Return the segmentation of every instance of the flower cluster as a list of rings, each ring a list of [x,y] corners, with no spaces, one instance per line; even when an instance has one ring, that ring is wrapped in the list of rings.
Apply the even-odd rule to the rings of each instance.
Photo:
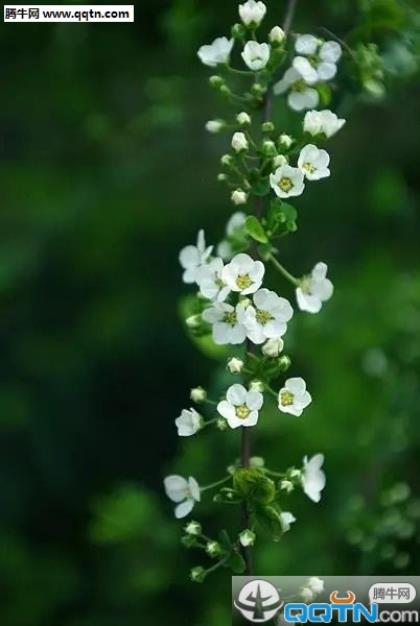
[[[240,23],[234,25],[230,37],[220,37],[198,49],[198,57],[203,64],[221,72],[210,77],[210,84],[236,108],[231,120],[216,118],[205,123],[209,133],[229,132],[228,149],[222,157],[218,180],[228,185],[232,205],[241,207],[228,220],[223,237],[216,246],[207,245],[204,231],[200,230],[195,244],[184,247],[179,254],[184,283],[195,287],[196,293],[188,299],[186,327],[193,338],[204,338],[226,354],[226,368],[233,379],[212,398],[209,390],[197,386],[189,392],[191,401],[203,405],[199,412],[194,408],[183,409],[174,421],[179,437],[196,437],[212,426],[222,432],[241,431],[242,440],[273,408],[278,418],[300,417],[313,401],[305,381],[300,375],[285,376],[292,364],[284,349],[294,310],[288,298],[272,281],[271,267],[292,285],[298,310],[316,315],[333,295],[333,284],[327,276],[328,266],[318,261],[309,272],[297,277],[284,267],[278,259],[278,241],[297,230],[298,209],[289,203],[303,194],[310,183],[330,177],[330,156],[324,144],[343,127],[346,121],[327,108],[318,109],[320,94],[335,77],[342,52],[340,44],[307,34],[292,37],[278,25],[269,30],[268,41],[259,41],[257,32],[266,15],[266,6],[262,1],[248,0],[238,7]],[[221,539],[212,539],[204,535],[200,524],[190,521],[185,528],[184,545],[203,550],[218,563],[207,570],[200,566],[193,569],[191,579],[200,582],[217,566],[226,566],[238,573],[245,571],[244,557],[255,542],[260,528],[269,528],[275,540],[289,530],[296,519],[283,505],[284,499],[298,487],[312,502],[319,503],[325,484],[322,453],[304,458],[301,468],[292,467],[283,472],[271,470],[260,457],[252,457],[243,447],[240,459],[233,462],[221,480],[201,487],[193,477],[168,476],[164,482],[167,495],[176,504],[175,517],[187,517],[206,491],[215,488],[214,502],[240,505],[246,512],[246,527],[240,527],[234,539],[224,530]],[[269,120],[270,105],[285,106],[275,95],[283,95],[287,105],[297,112],[293,135],[280,126],[283,116],[275,114]],[[310,578],[302,593],[317,593],[319,579]],[[240,68],[232,67],[234,46],[239,46]],[[247,85],[241,93],[237,92],[238,80]],[[279,82],[278,73],[283,66],[288,67]],[[258,111],[263,111],[263,119],[258,119]]]

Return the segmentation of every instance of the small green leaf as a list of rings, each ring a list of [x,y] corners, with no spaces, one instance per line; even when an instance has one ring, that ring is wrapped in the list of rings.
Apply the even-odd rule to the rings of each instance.
[[[265,504],[269,504],[275,499],[276,488],[274,482],[263,473],[260,469],[254,468],[238,468],[233,477],[234,486],[239,495],[248,501],[252,506],[254,503]]]
[[[239,552],[233,551],[230,556],[225,565],[230,568],[235,574],[240,574],[246,571],[246,564],[244,559]]]
[[[270,204],[267,218],[269,229],[275,231],[281,228],[282,231],[292,232],[297,230],[297,211],[293,206],[278,199],[274,199]]]
[[[281,522],[280,512],[275,505],[263,506],[259,506],[254,509],[254,516],[255,520],[261,528],[269,534],[275,539],[279,539],[283,534],[283,528]]]
[[[267,243],[268,239],[263,227],[257,217],[251,215],[246,218],[245,228],[248,234],[255,240],[261,243]]]

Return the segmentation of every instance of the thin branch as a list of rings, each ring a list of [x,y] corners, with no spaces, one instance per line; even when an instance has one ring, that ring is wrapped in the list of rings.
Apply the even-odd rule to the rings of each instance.
[[[284,20],[283,25],[283,29],[286,35],[287,35],[290,29],[294,16],[296,8],[297,2],[297,0],[289,0]]]

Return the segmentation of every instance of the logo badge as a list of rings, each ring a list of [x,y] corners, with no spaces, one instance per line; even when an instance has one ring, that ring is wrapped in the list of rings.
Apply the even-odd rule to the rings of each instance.
[[[270,583],[264,580],[254,580],[244,585],[240,591],[237,598],[234,602],[234,605],[243,616],[247,620],[254,623],[261,623],[266,622],[272,619],[283,605],[278,590]]]

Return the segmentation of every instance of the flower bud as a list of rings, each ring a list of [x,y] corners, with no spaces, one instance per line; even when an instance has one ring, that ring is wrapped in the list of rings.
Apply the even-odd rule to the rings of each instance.
[[[206,547],[206,551],[209,556],[213,558],[221,555],[223,551],[223,550],[220,544],[216,541],[211,540],[213,541],[208,541]]]
[[[270,133],[274,131],[275,129],[275,127],[273,123],[268,121],[269,122],[264,122],[261,127],[263,133]]]
[[[226,419],[220,418],[218,420],[217,418],[216,425],[217,429],[222,432],[226,430],[227,430],[228,426]]]
[[[185,527],[184,529],[188,536],[189,535],[194,536],[198,536],[202,534],[202,528],[201,524],[195,521],[190,521]]]
[[[279,359],[278,363],[279,367],[279,368],[282,372],[286,372],[289,368],[291,364],[291,360],[289,356],[287,355],[282,355]]]
[[[270,338],[262,347],[262,353],[266,356],[273,358],[278,357],[282,350],[283,350],[284,344],[283,340],[280,338]]]
[[[280,489],[284,491],[286,491],[286,493],[290,493],[294,490],[294,486],[292,482],[288,480],[284,479],[286,480],[282,480],[280,484]]]
[[[253,546],[255,542],[256,536],[254,532],[249,529],[245,529],[247,530],[242,531],[239,536],[239,540],[242,546],[245,547]]]
[[[258,83],[256,83],[251,87],[251,91],[253,94],[254,95],[259,98],[263,96],[266,93],[267,89],[267,88],[263,86]]]
[[[225,84],[222,84],[220,88],[220,93],[224,95],[229,96],[231,93],[231,91],[229,87]]]
[[[202,319],[201,315],[197,314],[195,315],[189,316],[185,321],[188,328],[192,329],[196,329],[200,327],[202,320]]]
[[[276,156],[277,152],[276,146],[274,142],[270,140],[265,140],[262,145],[262,151],[264,155],[268,157],[272,157]]]
[[[220,88],[223,84],[224,86],[225,82],[224,80],[221,76],[215,75],[214,75],[209,78],[209,82],[211,86],[215,88]]]
[[[231,33],[232,38],[241,40],[245,37],[246,33],[246,29],[243,24],[237,23],[236,23],[232,26]]]
[[[263,457],[255,456],[254,456],[250,458],[250,467],[257,468],[263,468],[265,465],[265,461]]]
[[[276,168],[280,167],[284,165],[288,164],[288,162],[287,158],[283,155],[277,155],[273,160],[273,166]]]
[[[264,390],[264,384],[262,381],[258,380],[253,380],[252,382],[251,380],[249,387],[250,391],[254,391],[262,393]]]
[[[246,204],[248,197],[247,193],[240,189],[236,189],[236,190],[232,192],[231,199],[233,203],[233,204],[238,205],[236,206]]]
[[[193,582],[201,583],[204,582],[206,575],[206,571],[203,567],[199,566],[191,569],[190,573],[190,577]]]
[[[217,181],[220,182],[224,182],[228,179],[227,175],[223,173],[219,173],[217,177]]]
[[[240,132],[237,132],[233,135],[231,144],[234,151],[238,153],[245,151],[247,151],[249,147],[248,141],[244,133]]]
[[[292,137],[288,135],[283,133],[284,134],[281,134],[278,141],[279,141],[279,144],[287,149],[292,145],[293,141]]]
[[[224,166],[230,166],[233,164],[233,160],[234,161],[232,156],[228,154],[226,154],[221,157],[221,164]]]
[[[228,361],[227,366],[228,371],[233,374],[239,373],[243,370],[244,363],[242,360],[235,357],[233,357]]]
[[[238,114],[236,118],[237,122],[242,126],[246,126],[251,124],[252,120],[249,114],[245,112],[242,112]]]
[[[206,390],[201,387],[195,387],[197,388],[192,388],[190,391],[190,399],[195,402],[198,403],[203,402],[207,399],[207,394]]]
[[[296,468],[291,468],[288,474],[291,479],[298,479],[300,480],[302,476],[302,471]]]
[[[269,34],[269,39],[270,43],[274,46],[282,44],[285,38],[285,34],[283,29],[278,26],[274,26],[271,30]]]
[[[265,5],[262,1],[248,0],[243,4],[239,4],[239,14],[243,22],[246,26],[253,27],[259,26],[265,15],[267,10]]]
[[[225,126],[225,122],[223,120],[217,119],[219,120],[210,120],[206,123],[205,128],[209,133],[216,134],[220,132]]]

